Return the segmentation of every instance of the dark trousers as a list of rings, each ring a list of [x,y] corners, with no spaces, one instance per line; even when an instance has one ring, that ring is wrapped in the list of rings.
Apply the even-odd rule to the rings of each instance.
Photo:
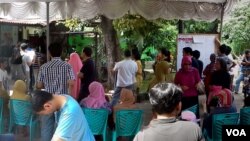
[[[80,103],[81,100],[85,98],[89,95],[89,93],[88,86],[90,85],[81,85],[81,86],[78,99],[77,101]]]
[[[198,105],[197,112],[195,113],[198,120],[199,116],[199,103],[198,96],[192,96],[190,97],[182,97],[182,110],[184,110],[197,104]]]

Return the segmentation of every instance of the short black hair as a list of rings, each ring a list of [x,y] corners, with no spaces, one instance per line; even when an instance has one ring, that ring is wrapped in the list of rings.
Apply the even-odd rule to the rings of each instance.
[[[245,54],[246,56],[249,52],[250,54],[250,50],[246,49],[248,50],[245,50]]]
[[[33,92],[32,95],[31,99],[32,107],[33,111],[38,112],[42,111],[43,109],[43,105],[47,102],[53,99],[53,94],[50,93],[45,91],[37,90]]]
[[[192,53],[194,58],[199,59],[200,57],[200,51],[196,50],[194,50],[193,53]]]
[[[86,56],[91,57],[92,53],[92,51],[91,47],[85,47],[82,52],[85,53]]]
[[[161,48],[160,50],[163,55],[167,57],[167,61],[170,62],[171,62],[171,55],[170,51],[165,48]]]
[[[227,50],[226,52],[227,49],[227,46],[224,44],[222,44],[219,48],[220,53],[222,54],[226,54]]]
[[[231,53],[232,49],[231,47],[227,46],[226,47],[225,55],[229,55]]]
[[[60,43],[54,42],[56,43],[51,43],[49,46],[48,50],[49,50],[51,56],[54,57],[60,57],[62,53],[62,48]]]
[[[155,113],[160,114],[170,113],[174,111],[174,110],[181,100],[183,92],[182,92],[181,88],[172,83],[157,83],[149,92],[149,96],[150,102],[152,106],[153,112],[157,112]]]
[[[183,50],[185,53],[192,55],[192,48],[190,47],[184,47]]]
[[[135,60],[140,60],[141,55],[140,54],[138,48],[133,48],[132,51],[132,55],[133,55]]]
[[[129,49],[126,49],[124,52],[124,56],[127,57],[131,57],[131,53]]]
[[[28,44],[23,42],[23,43],[20,44],[20,48],[23,50],[27,49],[28,48]]]

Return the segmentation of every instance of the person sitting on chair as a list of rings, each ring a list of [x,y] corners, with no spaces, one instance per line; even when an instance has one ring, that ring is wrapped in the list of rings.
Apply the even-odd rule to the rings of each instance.
[[[176,86],[175,84],[169,83],[160,83],[156,85],[149,91],[149,96],[150,102],[152,106],[153,111],[156,115],[155,119],[153,119],[150,123],[148,127],[142,130],[135,136],[134,141],[164,141],[168,140],[175,141],[199,141],[202,139],[202,135],[200,127],[195,123],[194,122],[186,121],[182,121],[177,118],[181,111],[181,98],[183,93],[180,87]]]
[[[52,138],[52,141],[67,141],[65,140],[72,141],[93,141],[95,140],[93,134],[92,134],[84,115],[82,110],[80,106],[71,96],[67,95],[60,95],[52,94],[48,92],[44,91],[35,91],[31,99],[32,107],[34,111],[35,112],[39,114],[46,115],[51,114],[56,112],[57,122],[57,127]]]

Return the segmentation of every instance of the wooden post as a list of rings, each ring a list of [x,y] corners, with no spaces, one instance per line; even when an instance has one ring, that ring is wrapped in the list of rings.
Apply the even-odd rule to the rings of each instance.
[[[222,39],[222,34],[223,24],[224,16],[225,6],[227,2],[228,1],[226,0],[226,2],[221,5],[222,6],[221,13],[221,18],[220,31],[219,38],[221,42]]]

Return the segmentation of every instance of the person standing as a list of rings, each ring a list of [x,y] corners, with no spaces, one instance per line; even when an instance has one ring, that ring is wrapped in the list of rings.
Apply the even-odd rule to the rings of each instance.
[[[141,86],[143,80],[142,71],[142,64],[140,58],[141,56],[139,52],[138,48],[134,48],[133,50],[132,48],[132,57],[135,62],[136,62],[138,70],[137,69],[136,76],[136,88],[135,86],[136,94],[138,95],[140,90],[140,86]]]
[[[197,104],[197,105],[199,104],[198,97],[197,84],[201,81],[199,73],[197,69],[191,66],[192,65],[192,61],[190,56],[183,56],[182,60],[181,67],[176,74],[175,79],[175,84],[180,86],[183,92],[182,102],[182,106],[183,110],[187,109],[188,108]],[[199,110],[197,110],[197,115],[196,115],[199,119]]]
[[[235,83],[234,93],[237,94],[238,94],[240,85],[240,82],[244,80],[244,75],[250,74],[250,50],[246,50],[245,53],[244,57],[241,63],[241,71]]]
[[[130,50],[126,49],[124,53],[125,59],[115,64],[114,69],[113,67],[113,72],[117,71],[117,79],[116,84],[115,91],[112,97],[111,104],[111,106],[113,106],[117,104],[119,100],[120,96],[120,91],[121,93],[122,88],[126,88],[132,90],[136,79],[135,77],[138,69],[136,62],[131,59],[131,54]]]
[[[78,71],[79,72],[83,65],[82,66],[82,62],[78,54],[76,53],[71,53],[70,56],[70,58],[68,62],[72,67],[73,71],[74,71],[74,75],[77,76]],[[81,84],[81,80],[78,78],[76,78],[75,84],[73,89],[73,93],[72,97],[76,99],[77,100],[79,95]]]
[[[32,58],[28,52],[27,47],[28,49],[28,44],[24,43],[23,42],[20,46],[21,48],[22,62],[24,67],[25,81],[27,86],[27,90],[29,90],[30,86],[31,79],[29,78],[31,78],[30,71],[30,67],[32,64]]]
[[[88,88],[90,84],[91,83],[96,80],[96,71],[94,62],[91,57],[92,53],[92,51],[90,47],[85,47],[82,52],[83,64],[82,68],[81,69],[79,73],[78,71],[77,77],[81,79],[81,84],[80,91],[78,99],[78,102],[85,98],[89,95],[89,90]]]
[[[208,98],[209,90],[209,84],[211,80],[212,73],[215,71],[215,66],[216,56],[213,52],[210,56],[210,62],[211,60],[210,64],[208,64],[205,68],[203,72],[204,78],[204,82],[206,95]]]
[[[60,44],[58,43],[51,43],[49,47],[49,52],[52,60],[44,64],[40,67],[40,70],[38,76],[37,89],[42,89],[44,88],[47,92],[55,94],[68,94],[72,95],[72,91],[74,83],[75,77],[72,68],[68,63],[63,61],[60,57],[62,52],[62,48]],[[49,141],[51,140],[53,135],[55,122],[55,118],[53,113],[50,114],[45,116],[42,116],[42,122],[41,135],[42,141]]]
[[[198,71],[199,69],[200,78],[202,78],[203,67],[203,63],[200,59],[199,61],[200,55],[200,51],[196,50],[194,50],[193,53],[193,57],[197,60],[199,67]]]
[[[193,52],[191,47],[184,47],[183,50],[183,57],[186,56],[187,56],[191,57],[192,61],[192,67],[197,68],[195,69],[199,70],[199,65],[197,60],[192,56],[193,54],[192,55]]]
[[[172,81],[170,77],[169,76],[170,64],[171,60],[170,56],[170,52],[164,48],[162,48],[157,56],[158,56],[158,57],[157,61],[158,60],[154,65],[154,76],[152,80],[150,82],[148,87],[148,91],[155,85],[158,83],[165,82],[170,82]]]

